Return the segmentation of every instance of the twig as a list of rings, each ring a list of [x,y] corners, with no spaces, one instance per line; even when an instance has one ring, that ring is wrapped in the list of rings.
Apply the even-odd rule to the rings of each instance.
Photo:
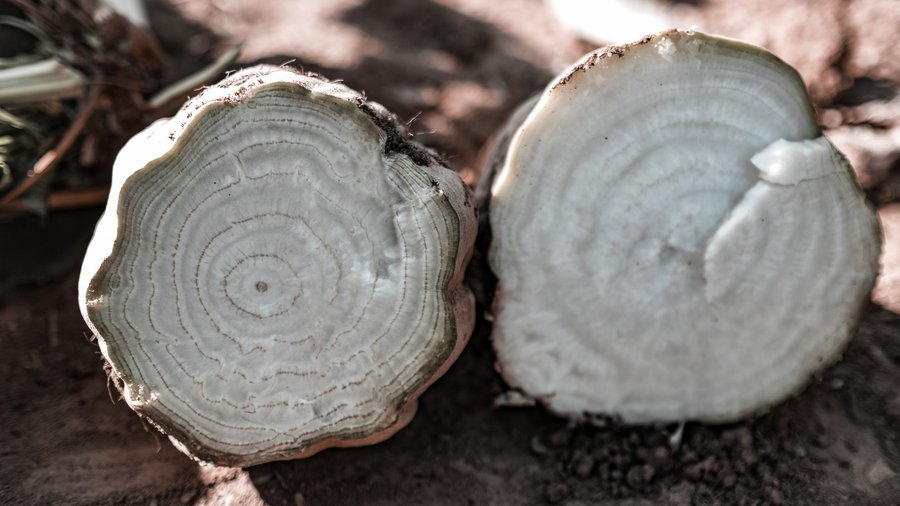
[[[0,209],[4,208],[38,183],[51,172],[58,164],[84,129],[96,106],[104,87],[100,85],[95,85],[79,115],[62,137],[55,148],[45,153],[35,164],[29,176],[0,199]]]
[[[47,208],[52,210],[57,209],[70,209],[96,206],[106,202],[109,192],[109,187],[95,187],[77,190],[65,190],[55,191],[49,194],[47,201]]]

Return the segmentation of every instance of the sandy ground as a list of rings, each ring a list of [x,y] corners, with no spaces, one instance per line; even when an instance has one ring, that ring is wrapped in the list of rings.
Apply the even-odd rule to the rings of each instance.
[[[238,469],[200,467],[139,420],[110,390],[98,352],[74,304],[75,276],[71,272],[43,285],[23,288],[0,309],[0,380],[3,384],[0,411],[0,504],[285,504],[289,505],[498,504],[810,504],[894,505],[900,503],[900,279],[900,67],[896,55],[900,7],[890,0],[710,1],[674,2],[668,7],[683,25],[691,24],[767,46],[802,71],[827,132],[850,157],[871,200],[878,205],[887,237],[883,272],[871,306],[843,360],[801,394],[755,420],[720,428],[687,424],[681,445],[673,449],[667,442],[675,427],[622,428],[571,427],[536,408],[492,408],[492,399],[504,389],[493,369],[488,323],[480,319],[473,341],[450,372],[422,397],[419,415],[409,427],[382,445],[354,450],[330,450],[309,459]],[[516,106],[591,46],[568,35],[538,0],[334,0],[330,1],[152,0],[153,21],[165,48],[175,56],[175,74],[185,72],[231,44],[245,41],[242,66],[259,61],[294,64],[346,82],[410,121],[417,140],[436,148],[470,182],[477,180],[481,148]],[[70,243],[83,244],[96,210],[54,217],[52,224],[77,233]],[[19,250],[5,247],[18,237],[2,237],[5,254],[14,258]]]

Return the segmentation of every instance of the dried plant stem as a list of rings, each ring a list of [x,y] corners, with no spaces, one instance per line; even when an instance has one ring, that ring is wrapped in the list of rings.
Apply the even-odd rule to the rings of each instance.
[[[48,209],[70,209],[96,206],[105,203],[109,194],[109,188],[105,186],[81,189],[79,190],[62,190],[53,192],[48,195],[47,204]]]
[[[97,106],[104,89],[103,85],[95,85],[76,119],[60,139],[55,148],[47,152],[35,163],[34,167],[27,178],[0,199],[0,209],[8,210],[7,206],[37,184],[51,173],[72,146],[82,132]]]

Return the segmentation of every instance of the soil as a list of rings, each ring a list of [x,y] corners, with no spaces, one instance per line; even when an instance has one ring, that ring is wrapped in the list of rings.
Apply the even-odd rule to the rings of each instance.
[[[677,10],[705,27],[767,45],[797,67],[811,85],[823,125],[852,160],[871,199],[879,205],[887,237],[882,276],[873,302],[842,360],[800,394],[754,420],[723,426],[624,427],[604,418],[578,427],[534,407],[492,407],[505,387],[493,368],[489,322],[480,317],[473,340],[454,367],[421,398],[419,414],[410,426],[383,444],[359,449],[328,450],[309,459],[272,463],[245,469],[202,467],[187,458],[128,409],[108,382],[98,350],[76,308],[74,267],[97,211],[51,215],[44,238],[2,228],[0,286],[40,280],[7,293],[0,311],[0,504],[270,504],[274,505],[515,504],[617,505],[692,504],[900,505],[900,240],[900,164],[900,79],[893,54],[899,40],[900,9],[890,0],[832,0],[785,2],[708,0],[676,3]],[[435,149],[472,184],[478,178],[479,153],[512,110],[590,46],[569,36],[541,2],[534,0],[336,0],[252,2],[248,0],[149,1],[154,27],[175,64],[173,75],[182,75],[234,42],[246,41],[242,64],[289,62],[348,83],[395,112],[420,141]],[[478,255],[472,271],[485,275]],[[58,245],[63,230],[68,248]]]

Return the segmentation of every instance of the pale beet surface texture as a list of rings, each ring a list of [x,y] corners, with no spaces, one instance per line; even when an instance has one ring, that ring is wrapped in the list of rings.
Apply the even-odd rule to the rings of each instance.
[[[845,160],[820,133],[797,72],[758,48],[693,32],[669,31],[635,44],[590,54],[551,83],[513,139],[492,187],[490,265],[499,278],[493,336],[500,371],[511,385],[540,400],[552,410],[577,419],[586,413],[616,415],[631,423],[688,421],[731,422],[792,395],[844,349],[874,282],[880,248],[880,230]]]
[[[461,180],[425,152],[390,144],[399,133],[382,129],[376,121],[390,122],[384,112],[344,86],[273,66],[249,68],[206,90],[171,119],[159,122],[130,141],[117,158],[112,196],[85,257],[79,289],[83,313],[122,388],[127,403],[170,436],[180,449],[202,461],[225,465],[246,465],[313,453],[330,446],[352,446],[381,441],[411,420],[417,395],[457,357],[472,331],[474,300],[461,278],[472,247],[476,214]]]

